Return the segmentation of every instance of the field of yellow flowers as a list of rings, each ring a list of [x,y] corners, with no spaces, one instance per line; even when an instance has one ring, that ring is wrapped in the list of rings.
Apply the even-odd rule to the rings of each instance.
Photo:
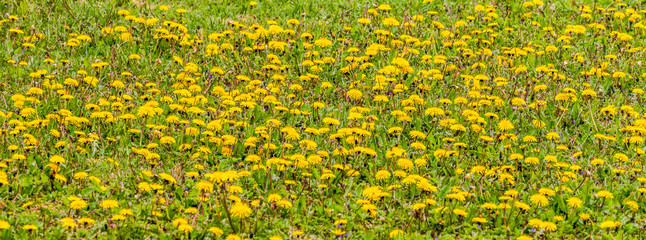
[[[646,239],[645,108],[645,76],[646,9],[638,2],[559,0],[503,1],[340,1],[213,0],[163,1],[107,0],[101,1],[7,0],[0,8],[0,239],[351,239]]]

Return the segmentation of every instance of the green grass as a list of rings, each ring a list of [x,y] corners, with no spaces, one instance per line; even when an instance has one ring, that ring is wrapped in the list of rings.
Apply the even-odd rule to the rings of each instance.
[[[429,239],[641,239],[644,227],[644,140],[646,121],[644,111],[644,15],[640,1],[546,1],[538,6],[512,1],[475,2],[459,1],[260,1],[254,6],[242,1],[9,1],[0,5],[0,150],[0,239],[122,238],[299,239]],[[359,23],[360,18],[370,18],[370,24]],[[388,4],[392,10],[375,10]]]

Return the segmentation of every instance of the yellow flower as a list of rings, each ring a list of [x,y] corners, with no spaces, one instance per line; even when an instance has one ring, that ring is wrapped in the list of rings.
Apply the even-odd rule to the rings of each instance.
[[[422,203],[415,203],[417,204],[413,204],[411,207],[411,209],[416,210],[418,210],[426,207],[426,204]]]
[[[33,230],[37,230],[38,229],[35,225],[29,224],[25,225],[21,228],[24,230],[29,230],[29,231]]]
[[[353,100],[359,100],[361,99],[363,95],[361,91],[357,89],[352,89],[348,91],[347,94],[348,97]]]
[[[82,209],[87,207],[88,205],[86,201],[78,199],[80,200],[75,200],[70,203],[70,208],[75,209]]]
[[[282,197],[278,194],[271,194],[267,197],[267,201],[272,202],[276,202],[282,199]]]
[[[61,156],[59,155],[55,155],[50,158],[50,162],[55,163],[65,163],[65,159]]]
[[[11,226],[7,221],[1,220],[0,221],[0,229],[9,229]]]
[[[291,202],[287,200],[281,200],[276,202],[276,205],[282,208],[289,208],[293,206]]]
[[[189,233],[193,231],[193,227],[189,226],[191,225],[185,224],[183,224],[178,226],[178,230],[183,232],[185,233]]]
[[[614,195],[608,191],[604,190],[597,192],[597,196],[605,199],[610,199],[614,198]]]
[[[224,232],[220,228],[216,227],[212,227],[207,230],[217,236],[221,236]]]
[[[24,204],[20,207],[25,208],[26,208],[30,206],[35,202],[31,201],[29,202],[28,202]]]
[[[84,172],[78,172],[74,174],[74,179],[79,180],[87,178],[89,175],[88,173]]]
[[[65,228],[76,228],[77,225],[74,219],[70,218],[65,218],[61,219],[61,225]]]
[[[391,177],[391,173],[389,171],[383,170],[378,171],[375,175],[375,178],[378,180],[382,180],[387,179]]]
[[[396,229],[394,230],[389,233],[389,237],[392,238],[394,238],[398,236],[405,235],[405,232],[402,230]]]
[[[117,201],[108,199],[109,200],[103,200],[100,205],[101,207],[105,209],[114,208],[118,207],[119,205]]]
[[[390,11],[392,9],[390,5],[386,4],[380,4],[377,9],[381,10],[382,11]]]
[[[576,197],[570,197],[567,201],[568,206],[572,207],[573,208],[580,208],[582,205],[582,200],[580,198]]]
[[[621,222],[617,221],[605,221],[599,224],[600,228],[605,229],[610,229],[620,227],[622,225]]]
[[[540,225],[544,222],[539,219],[531,219],[528,221],[528,225],[529,225],[536,228],[541,226]]]
[[[322,38],[317,40],[313,44],[322,48],[325,48],[333,45],[332,41],[331,41],[326,38]]]
[[[226,240],[242,240],[242,238],[237,235],[233,234],[228,235],[225,239]]]
[[[345,234],[346,232],[341,229],[336,228],[330,231],[337,236],[340,236]]]
[[[555,231],[559,228],[558,227],[555,223],[545,221],[540,224],[540,228],[545,229],[547,231]]]
[[[133,210],[127,209],[123,209],[119,211],[119,214],[126,216],[132,216],[135,214],[131,211]]]
[[[161,178],[170,184],[176,184],[177,182],[173,176],[169,174],[164,173],[160,173],[159,176]]]
[[[535,194],[530,197],[530,201],[534,204],[540,206],[547,206],[549,203],[549,201],[547,197],[541,194]]]
[[[513,129],[514,129],[514,125],[508,120],[506,119],[504,119],[500,121],[497,126],[498,126],[498,129],[502,131],[507,131]]]
[[[371,20],[367,18],[359,18],[357,21],[358,23],[366,25],[371,23]]]
[[[392,17],[386,17],[382,22],[383,25],[386,26],[396,26],[400,25],[400,23],[396,18]]]
[[[288,25],[292,25],[293,26],[298,25],[301,23],[296,19],[289,19],[287,22]]]
[[[637,202],[633,201],[627,201],[625,204],[631,207],[633,211],[637,211],[639,208],[639,204]]]
[[[195,186],[195,188],[199,190],[200,192],[207,193],[213,192],[214,187],[212,182],[201,180],[203,181],[198,182]]]
[[[519,236],[519,237],[515,239],[518,240],[533,240],[533,238],[529,236],[525,235],[521,235],[523,236]]]
[[[461,209],[455,209],[454,208],[453,213],[459,216],[464,217],[468,214],[465,210]]]
[[[247,206],[246,204],[240,203],[236,203],[231,207],[230,211],[233,216],[239,218],[245,218],[251,215],[252,213],[252,209]]]

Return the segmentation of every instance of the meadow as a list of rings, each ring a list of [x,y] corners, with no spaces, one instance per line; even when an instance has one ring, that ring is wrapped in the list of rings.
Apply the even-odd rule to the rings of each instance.
[[[493,1],[392,0],[384,1],[327,0],[245,1],[225,0],[149,1],[129,0],[74,1],[62,0],[6,0],[0,7],[0,239],[515,239],[646,239],[645,109],[645,67],[646,10],[639,1],[590,1],[570,0]]]

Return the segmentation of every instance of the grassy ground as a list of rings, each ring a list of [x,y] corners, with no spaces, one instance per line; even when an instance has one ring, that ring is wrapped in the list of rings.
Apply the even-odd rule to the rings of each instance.
[[[0,4],[0,122],[0,230],[0,239],[55,238],[93,238],[332,239],[429,239],[601,239],[642,238],[644,227],[644,135],[646,131],[644,108],[644,14],[641,1],[569,1],[327,1],[24,1],[10,0]]]

